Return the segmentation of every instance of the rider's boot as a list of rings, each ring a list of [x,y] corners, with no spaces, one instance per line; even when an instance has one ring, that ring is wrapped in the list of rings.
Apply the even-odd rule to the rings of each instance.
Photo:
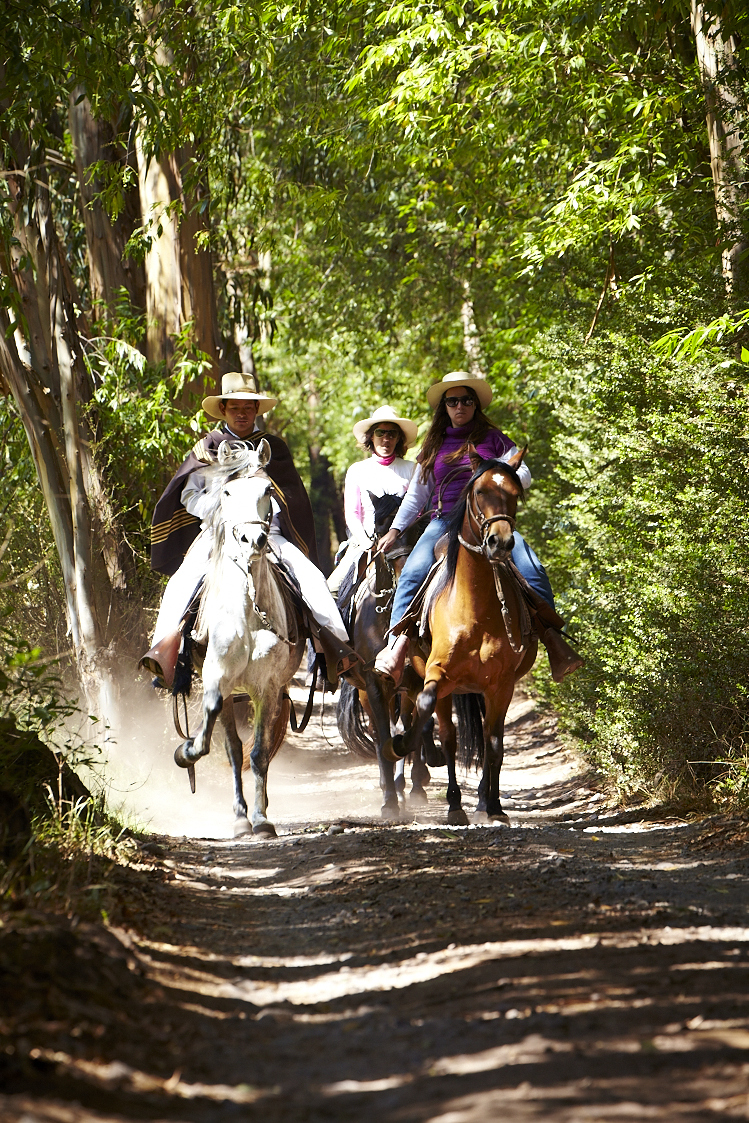
[[[138,667],[146,669],[156,676],[153,684],[161,688],[171,688],[173,681],[182,638],[182,629],[178,630],[163,637],[139,660]]]
[[[558,683],[562,682],[566,675],[570,674],[584,665],[584,659],[574,650],[560,631],[552,627],[543,625],[536,616],[535,629],[541,641],[546,647],[553,680]]]
[[[392,647],[388,646],[382,649],[376,657],[373,669],[375,674],[392,680],[394,685],[398,687],[402,679],[409,647],[409,636],[402,634],[397,637]]]
[[[350,645],[341,639],[327,627],[316,625],[315,633],[313,637],[313,645],[320,648],[325,656],[328,678],[334,688],[338,677],[343,677],[350,683],[360,689],[367,688],[362,673],[363,661]]]

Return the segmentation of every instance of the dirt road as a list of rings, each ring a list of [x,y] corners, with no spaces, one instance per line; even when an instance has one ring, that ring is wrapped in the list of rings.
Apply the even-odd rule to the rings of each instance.
[[[108,926],[80,924],[38,915],[7,916],[0,937],[0,1119],[9,1123],[85,1123],[112,1120],[376,1121],[380,1123],[477,1123],[485,1120],[596,1123],[741,1119],[749,1118],[749,867],[746,822],[660,820],[641,812],[609,813],[594,779],[556,737],[555,725],[521,698],[511,710],[502,787],[513,828],[446,828],[440,795],[446,773],[434,771],[429,809],[410,824],[381,825],[375,768],[344,755],[330,725],[275,761],[270,803],[280,837],[272,841],[159,837],[111,875],[116,887]],[[224,820],[230,828],[228,777],[215,773],[226,786]],[[469,778],[467,804],[475,803],[475,778]]]

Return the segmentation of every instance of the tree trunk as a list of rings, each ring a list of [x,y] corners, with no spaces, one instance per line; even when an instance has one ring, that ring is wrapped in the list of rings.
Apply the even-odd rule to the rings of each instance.
[[[739,260],[749,246],[745,224],[742,220],[742,207],[747,198],[742,128],[746,113],[745,97],[737,66],[734,39],[724,28],[719,16],[707,12],[704,4],[691,0],[691,19],[698,60],[705,93],[707,126],[719,234],[722,246],[722,261],[723,273],[729,294],[746,292],[748,274],[747,263]]]
[[[146,310],[146,288],[144,267],[132,258],[123,259],[123,252],[128,240],[141,221],[138,191],[134,188],[124,189],[120,212],[113,222],[95,194],[102,189],[99,181],[89,181],[88,170],[95,162],[104,161],[118,165],[124,164],[124,155],[114,142],[113,131],[109,124],[93,119],[90,103],[81,86],[70,95],[69,120],[86,234],[92,304],[98,315],[109,315],[118,303],[122,289],[126,292],[132,309],[139,314]]]
[[[87,381],[75,316],[75,299],[59,248],[44,167],[36,170],[32,187],[23,170],[29,164],[29,154],[20,138],[5,138],[13,169],[21,169],[19,174],[6,173],[15,238],[9,255],[3,250],[0,263],[6,284],[16,288],[28,327],[23,349],[30,362],[24,362],[11,332],[3,330],[0,345],[0,363],[26,431],[51,523],[64,581],[66,612],[80,681],[90,711],[113,725],[118,721],[112,709],[117,693],[101,623],[105,606],[110,606],[114,593],[101,558],[92,552],[95,530],[86,485],[83,450],[90,437],[79,414],[79,387]],[[0,315],[0,328],[8,328],[7,314]]]
[[[145,259],[147,327],[146,340],[146,353],[150,362],[171,364],[174,354],[174,338],[179,332],[182,325],[182,286],[178,221],[176,211],[179,200],[179,193],[170,156],[149,157],[146,150],[142,130],[138,128],[135,136],[141,213],[150,243]]]
[[[463,283],[464,295],[461,310],[461,316],[463,328],[463,341],[467,362],[467,371],[472,377],[481,378],[485,377],[483,367],[479,332],[476,325],[474,307],[469,283],[466,279]]]

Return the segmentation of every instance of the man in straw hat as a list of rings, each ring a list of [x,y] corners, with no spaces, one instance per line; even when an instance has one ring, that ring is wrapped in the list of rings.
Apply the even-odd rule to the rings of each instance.
[[[359,661],[348,642],[348,635],[318,564],[311,502],[285,442],[279,437],[258,429],[256,419],[276,405],[277,400],[261,392],[253,375],[233,371],[222,376],[222,394],[207,396],[201,405],[208,416],[222,423],[197,442],[157,503],[153,517],[151,559],[152,568],[171,577],[163,596],[154,633],[153,647],[138,663],[155,673],[164,685],[171,686],[179,644],[181,620],[206,570],[213,542],[210,530],[200,524],[208,511],[203,468],[215,461],[218,448],[223,441],[242,442],[254,446],[265,438],[272,452],[265,470],[276,486],[269,543],[270,549],[291,568],[300,586],[305,603],[315,621],[328,666],[328,676],[333,682],[339,673],[358,678],[354,668]]]

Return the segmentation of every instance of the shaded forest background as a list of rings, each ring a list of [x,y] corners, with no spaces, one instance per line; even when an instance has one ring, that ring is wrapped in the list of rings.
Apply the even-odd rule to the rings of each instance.
[[[528,451],[535,482],[520,526],[549,569],[562,612],[582,643],[588,666],[559,689],[540,665],[533,679],[624,797],[749,799],[747,508],[748,238],[746,140],[749,20],[741,4],[551,0],[291,4],[192,0],[5,0],[0,71],[0,443],[4,485],[0,499],[0,582],[4,603],[3,712],[43,731],[44,707],[17,704],[31,669],[56,656],[91,712],[116,725],[119,687],[146,641],[162,585],[148,570],[150,517],[156,497],[205,424],[199,402],[229,369],[257,370],[262,385],[281,400],[267,426],[287,439],[312,493],[322,557],[328,561],[343,531],[340,493],[345,469],[357,455],[351,425],[385,400],[427,427],[426,387],[451,368],[482,371],[494,387],[493,419]]]

